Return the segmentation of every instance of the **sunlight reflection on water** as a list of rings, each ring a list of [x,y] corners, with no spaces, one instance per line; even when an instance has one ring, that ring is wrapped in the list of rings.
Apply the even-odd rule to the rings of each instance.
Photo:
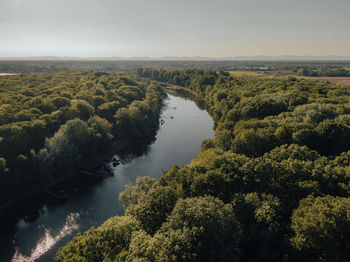
[[[74,231],[79,229],[79,225],[77,224],[77,220],[80,216],[79,213],[72,213],[67,216],[65,224],[56,236],[52,236],[52,235],[46,228],[45,234],[40,240],[37,245],[33,250],[30,256],[24,256],[18,252],[17,248],[16,251],[11,261],[12,262],[33,262],[44,254],[49,250],[59,241],[66,236],[72,234]]]

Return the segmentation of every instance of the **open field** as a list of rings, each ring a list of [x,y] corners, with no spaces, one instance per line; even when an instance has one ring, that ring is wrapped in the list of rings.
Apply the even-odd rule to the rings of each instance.
[[[13,75],[19,75],[15,73],[0,73],[0,76],[4,76]]]
[[[260,77],[265,75],[265,74],[261,72],[251,71],[227,71],[229,72],[231,76],[242,77],[248,77],[246,76],[253,77]]]

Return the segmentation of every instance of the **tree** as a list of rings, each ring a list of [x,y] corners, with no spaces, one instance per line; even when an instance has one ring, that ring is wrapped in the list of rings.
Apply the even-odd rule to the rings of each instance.
[[[69,99],[65,97],[56,97],[52,99],[51,98],[51,103],[57,108],[59,108],[67,106],[71,106],[71,102],[70,99]]]
[[[238,260],[238,245],[241,234],[239,224],[236,219],[232,210],[231,205],[226,205],[220,200],[210,196],[205,197],[182,199],[178,201],[167,221],[155,235],[153,238],[141,232],[134,235],[130,244],[128,261],[233,261]]]
[[[101,148],[107,144],[113,137],[112,133],[111,135],[112,129],[112,124],[105,119],[101,118],[97,116],[93,116],[87,122],[89,127],[91,138],[91,142],[96,145],[96,149]]]
[[[73,100],[71,101],[72,105],[73,108],[79,111],[80,115],[80,117],[82,120],[86,120],[90,118],[94,113],[94,108],[88,102],[84,100],[79,99],[77,100]]]
[[[291,227],[295,235],[290,240],[292,245],[299,253],[300,258],[304,261],[345,261],[349,258],[350,254],[350,198],[335,197],[331,196],[317,197],[310,196],[300,201],[299,207],[294,211],[291,219],[292,223]]]
[[[145,196],[151,188],[155,185],[157,181],[155,178],[151,178],[147,176],[143,177],[137,177],[136,181],[136,185],[133,186],[129,184],[124,186],[125,190],[119,194],[119,199],[122,203],[124,210],[125,210],[129,207],[135,205],[137,205],[139,200]]]
[[[83,155],[87,152],[88,143],[90,136],[90,131],[86,122],[78,119],[74,119],[72,120],[68,120],[66,124],[61,126],[59,130],[50,138],[46,138],[44,147],[38,154],[38,158],[41,162],[42,172],[47,172],[50,170],[60,170],[63,168],[71,167],[78,163],[81,159]]]
[[[129,249],[129,245],[132,234],[132,232],[139,229],[139,222],[132,217],[124,216],[122,217],[115,217],[108,220],[101,226],[97,228],[91,228],[82,235],[79,235],[75,237],[63,247],[58,250],[54,260],[56,262],[75,262],[79,261],[84,262],[91,262],[89,261],[100,262],[105,261],[105,259],[114,259],[117,255],[124,252]]]
[[[98,107],[98,112],[101,117],[105,118],[110,121],[112,121],[114,116],[116,112],[121,106],[120,102],[118,101],[114,101],[110,102],[107,102],[103,104]]]
[[[240,223],[242,230],[242,238],[240,242],[241,254],[241,260],[244,261],[268,261],[266,260],[277,261],[282,260],[283,250],[282,245],[283,241],[281,233],[280,217],[282,213],[282,207],[278,198],[270,194],[247,193],[249,194],[235,194],[232,203],[232,207],[237,218]]]
[[[153,235],[161,226],[171,212],[177,200],[177,196],[175,191],[169,187],[159,186],[153,189],[152,189],[143,197],[139,200],[137,205],[129,207],[126,211],[126,213],[134,216],[137,220],[141,222],[141,227],[149,234]]]

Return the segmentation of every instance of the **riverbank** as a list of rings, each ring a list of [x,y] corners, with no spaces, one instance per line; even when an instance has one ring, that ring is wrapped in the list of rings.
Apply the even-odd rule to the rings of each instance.
[[[101,155],[99,155],[100,164],[85,170],[68,170],[47,184],[39,186],[35,185],[27,189],[20,194],[17,194],[15,198],[9,200],[0,206],[0,222],[8,225],[15,224],[22,218],[29,221],[35,220],[39,214],[39,211],[42,206],[53,201],[64,201],[69,200],[69,195],[75,190],[80,187],[92,184],[99,180],[113,175],[113,173],[107,168],[114,154],[118,154],[127,150],[127,148],[135,146],[135,141],[129,140],[115,141],[108,152]],[[87,163],[92,162],[87,159]],[[95,158],[93,162],[97,162]],[[88,173],[91,175],[86,175]]]

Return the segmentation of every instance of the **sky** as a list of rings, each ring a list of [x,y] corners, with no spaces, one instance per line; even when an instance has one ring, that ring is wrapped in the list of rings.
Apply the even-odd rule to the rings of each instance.
[[[286,55],[329,55],[350,56],[350,0],[147,0],[0,0],[0,57],[50,56],[99,57],[135,57],[192,56],[215,57],[252,56],[261,55],[275,56]]]

